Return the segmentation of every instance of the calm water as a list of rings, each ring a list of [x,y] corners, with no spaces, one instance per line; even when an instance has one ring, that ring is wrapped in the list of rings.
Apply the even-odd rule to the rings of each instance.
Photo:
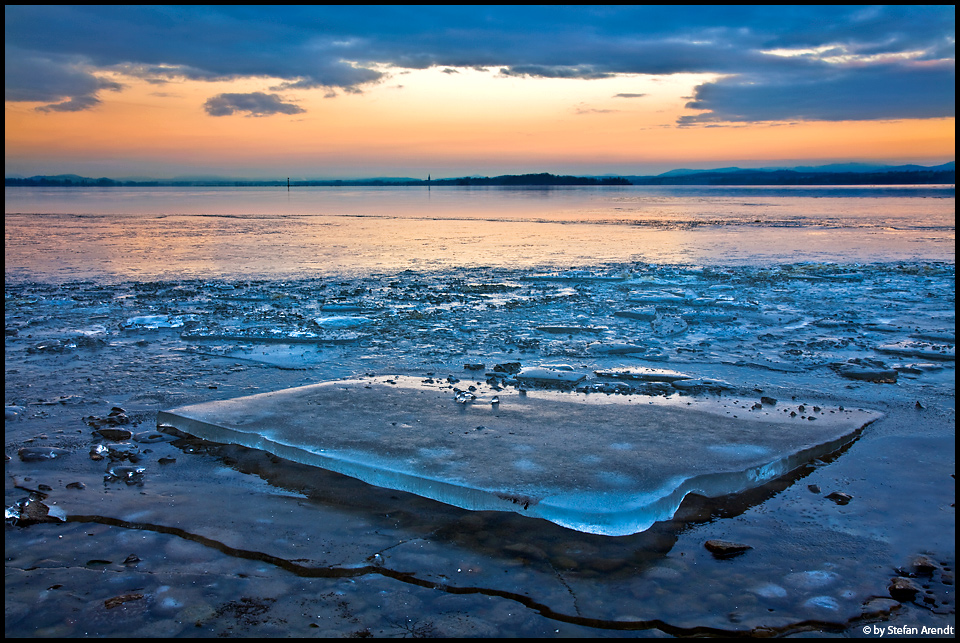
[[[429,271],[481,266],[567,268],[626,262],[734,265],[796,262],[955,261],[955,191],[953,186],[837,187],[633,187],[525,189],[507,188],[301,188],[290,191],[280,188],[6,188],[5,193],[5,271],[7,280],[60,281],[89,278],[112,281],[187,278],[292,278],[346,274],[390,273],[404,270]]]

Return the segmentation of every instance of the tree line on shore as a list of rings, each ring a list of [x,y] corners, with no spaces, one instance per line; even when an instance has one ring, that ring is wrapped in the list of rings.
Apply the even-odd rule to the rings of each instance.
[[[614,186],[639,185],[864,185],[955,184],[955,169],[933,169],[926,170],[859,172],[808,172],[793,170],[742,170],[734,172],[700,172],[688,174],[652,176],[618,176],[590,177],[557,175],[546,173],[424,180],[412,179],[299,180],[150,180],[140,181],[82,177],[74,175],[38,176],[27,178],[5,178],[5,187],[156,187],[161,186],[184,187],[241,187],[398,186]]]

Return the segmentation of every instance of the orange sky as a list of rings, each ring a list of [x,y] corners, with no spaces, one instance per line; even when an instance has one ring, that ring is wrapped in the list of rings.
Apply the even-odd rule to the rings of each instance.
[[[453,68],[414,70],[383,67],[384,79],[355,93],[341,92],[329,98],[325,89],[278,90],[281,79],[255,78],[217,82],[179,80],[154,84],[116,72],[103,72],[98,76],[122,84],[122,91],[100,91],[101,104],[76,112],[38,111],[39,102],[6,102],[5,171],[24,175],[69,173],[110,177],[209,174],[253,178],[319,178],[388,176],[443,177],[534,172],[585,174],[653,174],[680,167],[767,166],[859,161],[932,165],[954,160],[955,118],[892,120],[782,122],[677,125],[678,117],[698,112],[685,107],[697,85],[717,78],[717,74],[625,75],[601,79],[506,77],[496,69]],[[226,92],[275,94],[305,111],[295,114],[210,116],[202,107],[209,97]]]

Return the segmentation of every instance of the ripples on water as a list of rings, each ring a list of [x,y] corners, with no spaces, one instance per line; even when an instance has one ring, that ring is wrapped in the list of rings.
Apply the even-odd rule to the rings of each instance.
[[[529,267],[582,267],[614,262],[678,263],[710,265],[765,264],[801,261],[851,262],[953,260],[955,235],[953,187],[908,186],[876,188],[577,188],[529,189],[411,188],[197,189],[110,188],[106,189],[6,188],[5,253],[7,278],[50,281],[80,278],[119,280],[190,278],[297,278],[350,273],[446,270],[472,266]]]

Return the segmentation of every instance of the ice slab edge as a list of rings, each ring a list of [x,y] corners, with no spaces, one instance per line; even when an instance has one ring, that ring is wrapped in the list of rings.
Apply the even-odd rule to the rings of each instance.
[[[377,486],[405,491],[470,510],[506,510],[544,519],[578,531],[616,536],[637,533],[673,516],[688,492],[713,497],[740,492],[764,484],[848,443],[881,414],[876,411],[820,408],[801,416],[785,404],[757,411],[718,400],[542,392],[498,391],[499,404],[490,404],[480,390],[473,404],[456,403],[452,388],[441,383],[426,384],[415,378],[378,379],[329,382],[229,400],[204,403],[161,412],[157,421],[204,439],[264,450],[289,460],[338,472]]]

